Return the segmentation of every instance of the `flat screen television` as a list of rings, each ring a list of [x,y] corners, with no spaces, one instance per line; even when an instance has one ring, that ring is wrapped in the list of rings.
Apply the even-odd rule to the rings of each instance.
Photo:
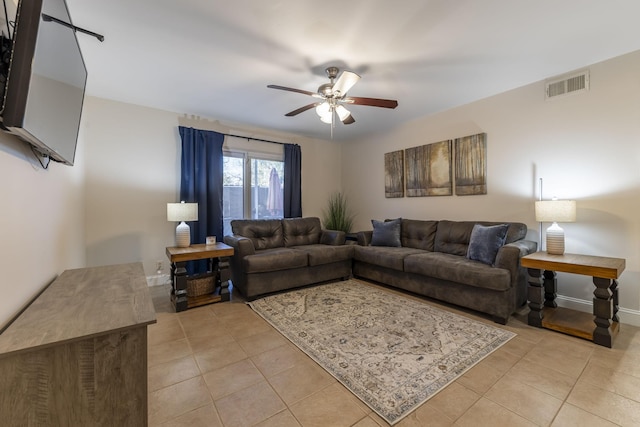
[[[6,78],[2,116],[3,126],[10,132],[33,145],[38,151],[56,161],[72,166],[74,162],[87,77],[87,71],[74,29],[54,21],[58,20],[72,25],[67,5],[65,0],[20,0],[16,14],[10,61]]]

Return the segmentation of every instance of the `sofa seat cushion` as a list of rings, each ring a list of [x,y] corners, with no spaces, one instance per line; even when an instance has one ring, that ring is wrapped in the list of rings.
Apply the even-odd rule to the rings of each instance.
[[[308,255],[308,265],[313,266],[327,264],[341,261],[350,260],[353,256],[353,245],[340,245],[336,246],[332,245],[317,244],[311,245],[297,246],[290,248],[304,252]]]
[[[243,258],[243,262],[244,272],[248,274],[270,272],[304,267],[308,267],[308,256],[306,252],[296,250],[288,248],[275,248],[272,249],[256,251],[255,255],[249,255]]]
[[[404,271],[404,258],[410,255],[422,253],[425,251],[413,248],[397,247],[371,246],[354,246],[354,260],[389,268],[400,271]]]
[[[490,266],[480,262],[467,259],[465,256],[460,256],[436,252],[423,252],[425,253],[411,255],[407,256],[404,261],[404,270],[408,272],[450,281],[477,287],[499,291],[504,291],[510,288],[511,284],[511,276],[508,270]]]

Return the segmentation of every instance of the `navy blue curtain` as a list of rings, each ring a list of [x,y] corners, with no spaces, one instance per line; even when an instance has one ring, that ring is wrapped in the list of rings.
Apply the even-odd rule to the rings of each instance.
[[[191,243],[205,243],[206,236],[216,236],[218,242],[223,240],[223,155],[222,148],[225,135],[215,132],[179,126],[179,131],[182,143],[180,200],[190,203],[198,203],[198,221],[190,223],[191,237]],[[187,265],[187,274],[191,275],[207,272],[208,260],[190,261]]]
[[[284,209],[284,217],[289,218],[302,217],[301,196],[301,150],[299,145],[295,144],[284,144],[284,195],[283,199]]]

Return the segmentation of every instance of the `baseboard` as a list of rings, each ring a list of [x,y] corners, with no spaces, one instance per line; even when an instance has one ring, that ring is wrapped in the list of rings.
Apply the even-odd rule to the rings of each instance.
[[[146,275],[146,279],[149,287],[156,286],[162,286],[160,285],[170,284],[170,275],[168,274],[157,274],[159,275],[147,276]]]
[[[556,299],[558,306],[573,309],[579,311],[591,313],[593,312],[593,302],[566,296],[558,295]],[[618,316],[621,324],[627,324],[635,326],[640,326],[640,311],[619,307]]]

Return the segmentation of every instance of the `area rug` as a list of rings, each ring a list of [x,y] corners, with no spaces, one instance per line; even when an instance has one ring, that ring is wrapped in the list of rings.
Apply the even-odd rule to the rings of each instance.
[[[310,287],[262,298],[248,304],[275,328],[315,361],[392,426],[484,358],[517,334],[437,308],[422,301],[353,280]]]

